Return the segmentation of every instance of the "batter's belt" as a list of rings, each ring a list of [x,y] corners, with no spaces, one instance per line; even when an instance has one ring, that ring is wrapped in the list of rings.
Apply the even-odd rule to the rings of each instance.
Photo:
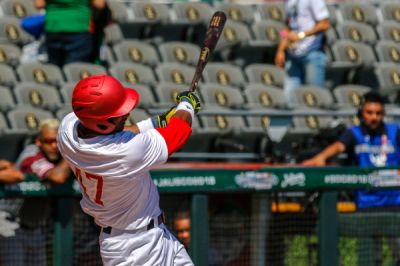
[[[151,219],[148,225],[144,227],[136,229],[130,230],[125,230],[134,233],[136,233],[150,230],[154,228],[155,226],[154,219],[155,218]],[[162,212],[157,218],[157,224],[159,225],[163,223],[165,223],[164,215]],[[106,227],[104,227],[102,228],[102,232],[107,234],[111,234],[113,228],[110,226]]]

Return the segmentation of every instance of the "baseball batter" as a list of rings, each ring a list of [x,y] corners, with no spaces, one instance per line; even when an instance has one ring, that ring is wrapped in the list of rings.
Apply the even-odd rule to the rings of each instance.
[[[94,218],[97,224],[102,227],[99,239],[101,255],[104,265],[194,265],[185,249],[167,229],[163,223],[163,217],[159,205],[159,195],[157,189],[150,176],[149,170],[154,166],[165,163],[168,157],[182,146],[191,134],[191,122],[195,114],[200,108],[199,98],[191,92],[183,92],[177,96],[177,106],[166,113],[140,122],[132,126],[123,127],[130,111],[135,107],[140,97],[134,89],[124,88],[119,81],[108,75],[95,75],[82,80],[75,86],[72,97],[73,113],[68,114],[62,121],[58,134],[59,149],[79,181],[82,193],[81,208]]]

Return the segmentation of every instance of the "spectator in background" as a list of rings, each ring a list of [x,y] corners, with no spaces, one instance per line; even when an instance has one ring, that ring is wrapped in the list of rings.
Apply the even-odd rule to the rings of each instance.
[[[1,247],[9,249],[1,254],[1,265],[47,265],[47,247],[49,231],[48,220],[50,218],[51,198],[31,198],[27,197],[23,200],[19,199],[13,199],[14,203],[19,206],[13,215],[17,222],[19,218],[19,227],[16,231],[15,236],[2,239]],[[59,153],[56,143],[56,139],[59,122],[55,119],[46,119],[41,122],[39,129],[39,133],[35,140],[34,144],[26,146],[18,158],[16,165],[23,173],[32,174],[36,176],[42,181],[49,181],[53,184],[63,184],[70,175],[70,169]]]
[[[94,62],[94,53],[98,50],[96,46],[96,41],[93,34],[94,30],[93,25],[92,9],[101,10],[105,8],[106,4],[105,0],[89,0],[85,1],[77,0],[35,0],[35,7],[38,9],[46,8],[46,12],[45,23],[46,47],[48,55],[49,63],[55,64],[61,67],[65,64],[73,62]]]
[[[397,124],[387,123],[383,122],[385,113],[384,100],[380,95],[373,92],[365,93],[359,112],[361,125],[350,128],[341,136],[339,140],[329,146],[312,158],[303,162],[303,166],[325,166],[328,159],[340,153],[345,152],[349,155],[349,159],[353,157],[359,167],[366,167],[400,166],[400,150],[399,146],[400,140],[400,132]],[[400,205],[400,190],[382,190],[380,191],[360,191],[356,192],[356,202],[358,209],[372,208],[373,207],[378,208],[396,206]],[[391,244],[394,258],[400,263],[400,239],[391,239]]]
[[[324,32],[330,28],[329,13],[324,0],[286,0],[285,5],[287,16],[287,27],[280,33],[281,40],[278,46],[275,58],[275,63],[278,67],[285,68],[287,75],[285,82],[285,91],[286,97],[290,105],[293,105],[293,90],[297,87],[303,84],[313,85],[323,87],[325,86],[325,66],[326,56],[324,52],[325,36]]]
[[[186,250],[188,250],[190,246],[190,213],[187,211],[181,211],[175,216],[174,225],[174,229],[176,233],[176,236],[181,243],[185,246]]]

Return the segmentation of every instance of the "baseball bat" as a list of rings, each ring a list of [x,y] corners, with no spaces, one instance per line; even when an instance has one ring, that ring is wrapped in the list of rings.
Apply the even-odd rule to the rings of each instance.
[[[213,14],[205,36],[204,41],[199,57],[195,71],[189,91],[194,92],[196,89],[204,68],[208,62],[210,54],[211,54],[215,47],[223,30],[226,21],[226,17],[225,13],[221,11],[218,11]]]

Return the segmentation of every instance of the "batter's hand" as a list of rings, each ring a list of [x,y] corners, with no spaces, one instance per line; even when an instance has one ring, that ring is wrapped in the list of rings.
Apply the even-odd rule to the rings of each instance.
[[[199,97],[193,92],[188,91],[184,91],[184,92],[179,93],[176,98],[176,100],[178,104],[183,101],[190,103],[192,105],[195,112],[196,113],[201,109],[201,105]]]
[[[162,128],[167,126],[168,125],[171,118],[175,113],[176,111],[176,106],[174,106],[169,109],[169,110],[162,114],[152,117],[152,121],[154,128]]]

